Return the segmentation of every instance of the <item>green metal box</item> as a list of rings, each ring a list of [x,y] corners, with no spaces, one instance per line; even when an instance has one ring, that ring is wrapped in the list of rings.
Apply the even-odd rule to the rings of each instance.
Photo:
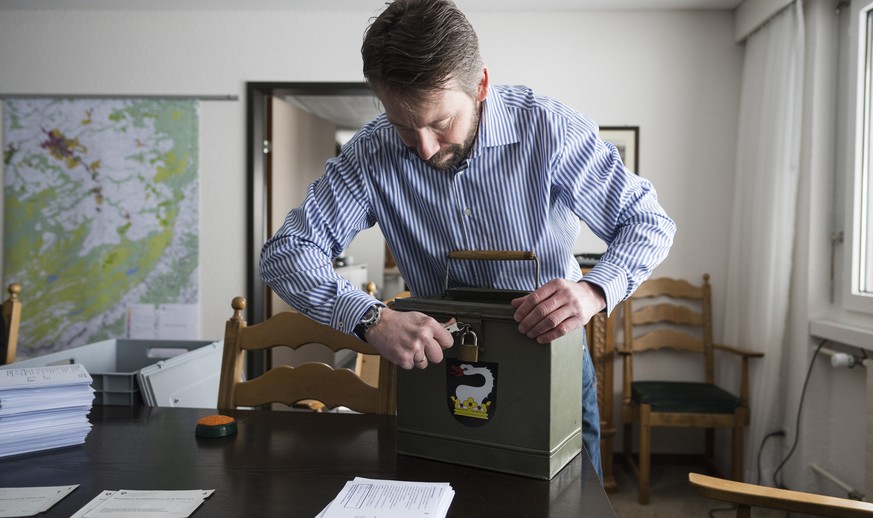
[[[397,447],[399,453],[543,479],[551,479],[581,451],[583,331],[579,329],[551,343],[540,344],[520,333],[509,301],[528,292],[497,290],[449,290],[441,297],[414,297],[395,300],[393,309],[423,312],[444,323],[453,318],[469,327],[472,333],[456,337],[456,344],[445,352],[445,360],[424,369],[398,370],[397,381]],[[478,361],[471,361],[467,355],[472,341],[478,344]]]

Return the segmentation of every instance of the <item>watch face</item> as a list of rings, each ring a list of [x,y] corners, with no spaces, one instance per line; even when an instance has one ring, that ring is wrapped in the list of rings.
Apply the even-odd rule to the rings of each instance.
[[[372,306],[367,310],[362,318],[361,323],[366,326],[372,324],[377,318],[379,314],[379,310],[376,306]]]

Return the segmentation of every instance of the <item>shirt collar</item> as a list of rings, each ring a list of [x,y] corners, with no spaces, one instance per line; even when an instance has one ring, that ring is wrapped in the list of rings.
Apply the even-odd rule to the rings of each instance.
[[[487,96],[483,103],[483,114],[480,120],[479,133],[473,152],[473,156],[479,155],[479,149],[511,144],[519,142],[518,132],[514,121],[502,97],[499,89],[489,86]]]

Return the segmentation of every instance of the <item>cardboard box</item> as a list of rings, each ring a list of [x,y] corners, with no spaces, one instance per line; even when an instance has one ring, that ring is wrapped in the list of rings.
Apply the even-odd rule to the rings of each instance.
[[[444,323],[451,318],[469,325],[475,336],[458,337],[458,341],[467,344],[478,342],[478,356],[475,361],[460,359],[471,346],[458,343],[446,352],[446,360],[423,369],[398,370],[398,422],[397,445],[399,453],[543,479],[551,479],[581,451],[583,330],[579,329],[550,343],[541,344],[519,333],[510,300],[527,292],[467,289],[449,291],[442,297],[415,297],[395,300],[395,310],[423,312]]]

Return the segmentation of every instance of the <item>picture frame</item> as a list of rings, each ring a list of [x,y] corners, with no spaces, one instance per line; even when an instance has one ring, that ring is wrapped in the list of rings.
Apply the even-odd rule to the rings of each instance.
[[[601,139],[615,145],[625,166],[639,176],[639,126],[604,126],[600,128],[599,135]]]

